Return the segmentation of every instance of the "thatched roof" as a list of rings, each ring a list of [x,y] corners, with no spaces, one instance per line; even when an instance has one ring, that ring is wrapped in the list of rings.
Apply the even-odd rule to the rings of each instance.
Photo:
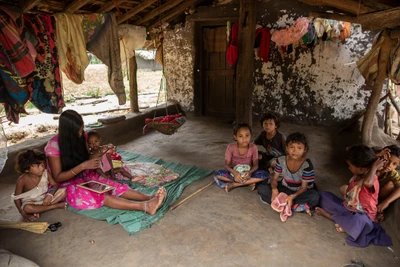
[[[140,26],[144,26],[150,29],[158,27],[163,22],[176,22],[183,21],[186,14],[190,14],[199,6],[221,4],[225,4],[231,2],[239,3],[239,0],[148,0],[53,0],[0,0],[0,4],[20,7],[23,13],[47,13],[66,12],[79,14],[92,13],[101,13],[111,11],[116,12],[118,23],[127,23]],[[400,27],[400,1],[396,0],[297,0],[304,4],[305,8],[309,11],[311,16],[353,22],[361,24],[364,30],[368,30]]]

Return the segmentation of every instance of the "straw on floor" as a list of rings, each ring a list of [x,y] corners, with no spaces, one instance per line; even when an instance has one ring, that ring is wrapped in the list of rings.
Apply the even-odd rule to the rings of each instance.
[[[184,188],[191,183],[209,175],[214,171],[190,165],[186,165],[174,162],[166,162],[159,158],[153,158],[125,151],[119,151],[122,157],[125,162],[131,161],[144,162],[149,162],[161,165],[168,169],[180,174],[180,178],[163,185],[167,189],[167,194],[163,203],[155,215],[151,216],[141,211],[129,211],[112,209],[107,207],[103,207],[95,210],[79,210],[68,207],[68,210],[90,217],[97,220],[105,220],[110,224],[121,224],[128,233],[133,234],[145,228],[147,228],[162,218],[162,216],[166,213],[173,202],[179,198],[182,193]],[[127,181],[120,181],[123,183],[128,183],[130,187],[146,194],[152,194],[157,191],[158,187],[145,187],[138,183]]]

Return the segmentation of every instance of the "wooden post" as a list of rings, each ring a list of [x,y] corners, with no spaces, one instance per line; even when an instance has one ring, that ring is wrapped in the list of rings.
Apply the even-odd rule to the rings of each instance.
[[[363,144],[369,145],[372,140],[373,124],[379,102],[379,100],[385,80],[387,77],[387,66],[390,54],[390,51],[394,43],[394,42],[390,37],[386,28],[382,34],[382,36],[385,38],[382,45],[379,56],[378,73],[376,78],[374,84],[368,103],[362,126],[362,130],[361,135]]]
[[[134,54],[129,60],[129,76],[130,96],[130,105],[131,111],[132,113],[137,112],[139,112],[138,98],[138,94],[137,75],[137,64],[136,60],[135,53]]]
[[[239,22],[238,39],[238,57],[236,73],[236,122],[241,122],[248,123],[251,127],[252,123],[252,105],[253,83],[254,61],[254,44],[255,32],[256,14],[255,5],[256,1],[252,0],[240,0]]]

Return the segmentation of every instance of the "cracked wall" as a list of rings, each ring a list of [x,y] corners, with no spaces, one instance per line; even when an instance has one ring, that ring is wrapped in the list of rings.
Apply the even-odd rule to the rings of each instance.
[[[350,38],[345,39],[343,43],[338,39],[331,41],[321,41],[311,49],[297,47],[292,54],[275,57],[276,60],[265,63],[257,57],[255,49],[255,63],[253,101],[253,112],[256,116],[268,111],[278,112],[284,120],[299,123],[325,125],[329,126],[338,124],[349,119],[356,113],[366,108],[370,91],[366,91],[364,87],[364,79],[358,71],[354,62],[368,52],[371,47],[373,34],[369,32],[362,32],[359,25],[353,24]],[[193,16],[189,17],[184,26],[178,26],[174,29],[165,33],[164,48],[165,72],[166,70],[169,97],[180,102],[184,109],[190,111],[194,111],[194,57],[195,53],[194,36],[194,20],[199,18],[226,17],[238,16],[238,5],[234,3],[230,5],[200,8]],[[259,1],[257,9],[257,24],[275,29],[291,25],[298,17],[305,16],[307,12],[296,3],[288,0],[278,1],[267,1]],[[380,114],[384,108],[380,105]]]

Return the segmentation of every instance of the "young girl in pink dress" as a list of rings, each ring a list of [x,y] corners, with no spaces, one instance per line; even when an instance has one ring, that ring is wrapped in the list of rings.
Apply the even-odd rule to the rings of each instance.
[[[161,205],[166,193],[165,189],[161,188],[152,196],[146,195],[137,191],[130,189],[128,185],[118,183],[100,175],[94,171],[100,166],[100,158],[89,159],[87,141],[84,132],[84,124],[82,118],[76,111],[70,110],[66,110],[60,115],[59,122],[59,134],[50,139],[45,148],[48,164],[48,170],[52,175],[55,181],[59,183],[60,187],[65,187],[68,194],[66,199],[69,205],[76,209],[96,209],[105,206],[116,209],[131,210],[141,210],[153,216]],[[77,185],[91,180],[101,182],[113,186],[115,189],[106,193],[100,194],[78,187]],[[129,201],[134,199],[136,202]]]

